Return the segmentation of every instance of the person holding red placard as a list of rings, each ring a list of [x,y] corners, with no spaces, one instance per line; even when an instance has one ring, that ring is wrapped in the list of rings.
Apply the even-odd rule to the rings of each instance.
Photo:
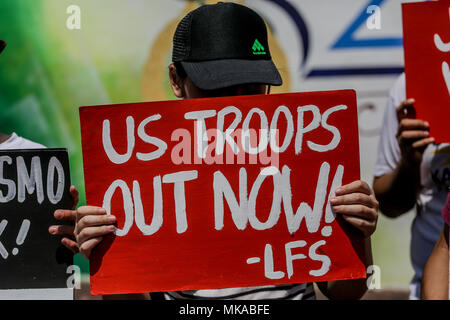
[[[402,74],[391,89],[386,108],[381,133],[378,157],[375,168],[373,189],[380,204],[380,210],[387,216],[393,218],[400,216],[417,206],[417,214],[412,225],[411,252],[412,265],[415,273],[410,285],[410,299],[420,299],[422,272],[442,229],[443,224],[441,213],[450,185],[450,144],[435,144],[434,139],[429,133],[430,123],[416,118],[413,98],[406,99],[405,80],[405,74]]]
[[[421,298],[425,300],[449,300],[449,236],[450,214],[450,192],[448,195],[446,204],[442,210],[442,217],[445,223],[444,227],[426,264],[423,275],[422,284]]]
[[[176,97],[182,99],[259,94],[267,94],[271,85],[281,85],[282,79],[270,56],[265,23],[259,15],[249,8],[232,3],[219,3],[212,5],[204,5],[186,15],[180,22],[174,35],[174,43],[172,59],[173,63],[169,67],[170,85]],[[376,229],[378,206],[373,190],[364,181],[354,181],[335,190],[336,196],[330,200],[335,212],[351,225],[358,229],[367,247],[365,261],[367,266],[372,264],[370,237]],[[163,293],[160,298],[173,299],[315,299],[313,283],[244,288],[237,288],[172,292]],[[75,233],[81,254],[87,258],[104,237],[114,231],[115,217],[107,214],[104,208],[88,206],[77,208],[77,219]],[[366,278],[318,283],[319,288],[329,299],[358,299],[367,291]],[[152,298],[158,297],[151,293]]]

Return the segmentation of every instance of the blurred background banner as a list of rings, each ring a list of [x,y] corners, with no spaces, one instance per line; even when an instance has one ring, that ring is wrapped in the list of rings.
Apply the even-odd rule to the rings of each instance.
[[[78,107],[86,105],[124,103],[174,99],[168,80],[168,66],[171,61],[172,36],[179,20],[188,12],[205,3],[216,3],[214,1],[152,0],[2,0],[0,4],[0,35],[8,44],[0,59],[0,131],[7,133],[13,132],[50,147],[66,147],[69,151],[72,181],[80,192],[80,206],[85,204]],[[391,0],[251,0],[234,2],[246,5],[258,12],[267,21],[271,52],[284,80],[283,87],[272,87],[273,93],[345,89],[355,89],[357,93],[360,131],[361,178],[371,184],[373,179],[373,169],[376,159],[380,126],[389,89],[403,70],[401,3],[409,1]],[[374,260],[380,271],[381,288],[406,287],[413,274],[409,259],[410,228],[413,212],[393,220],[380,216],[378,228],[373,238]],[[88,272],[88,262],[78,256],[76,260],[84,272]]]

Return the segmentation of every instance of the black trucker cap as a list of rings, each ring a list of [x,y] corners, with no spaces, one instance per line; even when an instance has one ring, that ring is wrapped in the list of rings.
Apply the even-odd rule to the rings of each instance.
[[[6,42],[1,39],[0,40],[0,54],[6,46]]]
[[[180,21],[174,34],[172,58],[172,62],[180,62],[189,77],[198,88],[205,90],[210,90],[242,84],[254,83],[276,85],[282,85],[282,79],[272,60],[269,49],[265,22],[256,12],[244,6],[229,2],[225,3],[221,2],[211,5],[204,5],[190,12]]]

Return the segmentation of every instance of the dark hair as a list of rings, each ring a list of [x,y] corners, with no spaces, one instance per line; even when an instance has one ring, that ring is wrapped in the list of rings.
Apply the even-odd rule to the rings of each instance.
[[[176,61],[178,62],[174,62],[174,67],[175,65],[177,75],[181,78],[183,79],[187,77],[187,74],[181,63],[182,62]]]

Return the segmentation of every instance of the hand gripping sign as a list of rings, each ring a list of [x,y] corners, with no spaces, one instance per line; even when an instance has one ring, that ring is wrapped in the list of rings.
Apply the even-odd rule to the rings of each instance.
[[[229,97],[85,107],[80,108],[84,168],[87,203],[104,208],[119,219],[115,234],[107,237],[93,252],[91,258],[91,289],[93,294],[108,294],[201,289],[309,282],[365,277],[365,266],[361,259],[364,254],[362,238],[333,213],[328,200],[338,186],[360,179],[356,97],[353,90],[342,91]]]
[[[450,130],[447,129],[450,115],[450,1],[434,1],[402,4],[406,87],[407,98],[415,98],[415,108],[417,112],[417,118],[430,122],[430,136],[434,137],[437,143],[445,143],[450,142]]]

